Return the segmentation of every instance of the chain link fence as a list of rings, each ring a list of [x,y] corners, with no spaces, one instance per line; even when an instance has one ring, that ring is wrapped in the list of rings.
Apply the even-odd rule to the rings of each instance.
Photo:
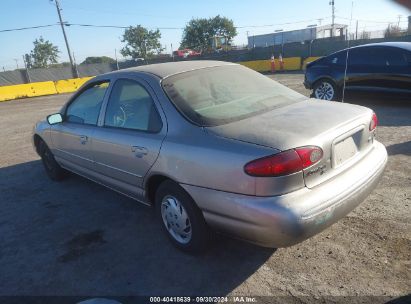
[[[247,49],[248,48],[225,51],[186,58],[174,57],[161,57],[143,61],[127,61],[118,63],[119,69],[123,69],[137,66],[147,64],[186,60],[217,60],[234,62],[238,62],[258,60],[267,60],[273,55],[278,58],[281,53],[283,58],[288,57],[300,57],[304,59],[313,56],[324,56],[342,49],[347,48],[349,42],[343,37],[335,37],[333,38],[328,38],[263,47]],[[58,68],[22,69],[11,71],[0,72],[0,86],[5,86],[33,82],[54,81],[73,78],[71,67],[60,67]],[[79,77],[84,77],[93,76],[117,70],[117,64],[86,64],[77,66]],[[390,38],[349,40],[350,46],[389,41],[404,41],[411,42],[411,34],[405,36]]]

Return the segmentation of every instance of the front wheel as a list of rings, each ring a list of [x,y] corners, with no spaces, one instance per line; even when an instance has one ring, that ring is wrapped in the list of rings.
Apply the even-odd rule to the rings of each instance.
[[[337,88],[335,84],[331,81],[326,79],[322,79],[315,83],[315,84],[313,88],[313,92],[312,97],[318,99],[331,101],[332,100],[338,100],[339,96],[339,93]]]
[[[208,227],[201,211],[196,205],[193,199],[177,183],[167,180],[160,185],[156,192],[155,201],[157,215],[162,225],[163,229],[173,244],[181,250],[192,253],[199,253],[205,251],[211,240],[211,232]]]
[[[47,174],[52,180],[57,181],[63,180],[67,175],[67,171],[60,166],[56,161],[52,153],[48,147],[45,142],[41,141],[39,144],[39,153],[41,157],[45,170]]]

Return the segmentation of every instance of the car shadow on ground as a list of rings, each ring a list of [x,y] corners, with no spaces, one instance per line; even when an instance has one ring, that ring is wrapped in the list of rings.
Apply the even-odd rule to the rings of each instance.
[[[344,102],[360,105],[371,108],[376,112],[380,126],[411,126],[411,96],[408,94],[398,94],[382,92],[361,92],[347,91],[344,100]]]
[[[411,156],[411,141],[407,141],[409,142],[398,143],[400,144],[394,144],[386,147],[388,154],[392,156],[392,155],[396,155],[401,154]]]
[[[0,169],[0,187],[2,211],[0,215],[0,267],[2,274],[0,278],[0,295],[75,295],[94,296],[175,295],[226,295],[247,279],[275,253],[274,249],[262,248],[224,237],[218,236],[213,246],[204,255],[192,256],[183,253],[174,248],[163,234],[151,208],[139,204],[132,200],[78,176],[72,175],[65,181],[58,183],[50,181],[45,174],[40,161],[32,161]]]
[[[388,304],[407,304],[411,303],[411,294],[408,294],[394,299],[387,302],[385,303]]]

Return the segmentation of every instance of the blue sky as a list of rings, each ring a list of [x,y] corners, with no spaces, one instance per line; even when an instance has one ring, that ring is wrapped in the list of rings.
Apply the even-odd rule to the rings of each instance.
[[[301,28],[313,24],[319,24],[320,17],[323,25],[331,22],[331,8],[328,0],[223,0],[191,0],[187,1],[169,0],[144,1],[140,0],[60,0],[64,21],[72,23],[127,26],[140,24],[148,28],[166,27],[183,28],[192,17],[212,17],[218,14],[232,19],[237,27],[248,26],[238,29],[238,35],[233,42],[237,44],[246,44],[248,30],[250,35],[268,33],[278,29],[288,30]],[[57,26],[47,28],[36,29],[14,32],[0,32],[0,68],[12,69],[16,67],[16,58],[20,67],[23,65],[22,56],[33,48],[32,42],[41,35],[60,48],[60,61],[67,61],[68,59],[61,29]],[[58,19],[54,3],[48,0],[1,0],[0,30],[57,23]],[[104,55],[114,57],[114,49],[120,50],[123,45],[120,40],[124,29],[70,27],[66,29],[71,48],[78,63],[88,56],[99,56]],[[354,0],[353,19],[360,19],[359,27],[368,31],[386,28],[389,22],[396,23],[401,14],[401,27],[407,27],[407,17],[411,12],[389,0]],[[172,43],[174,49],[178,48],[182,33],[182,29],[163,29],[161,43],[170,51]],[[335,0],[337,23],[349,24],[352,0]]]

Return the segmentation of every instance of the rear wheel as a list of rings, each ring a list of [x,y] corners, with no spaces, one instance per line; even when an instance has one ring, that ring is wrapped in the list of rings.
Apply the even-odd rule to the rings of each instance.
[[[52,180],[57,181],[63,180],[67,175],[67,171],[60,166],[56,161],[53,154],[52,153],[44,141],[40,141],[39,144],[39,150],[43,165],[47,174]]]
[[[162,225],[163,229],[173,244],[178,248],[184,251],[192,253],[199,253],[206,250],[211,240],[211,232],[205,221],[201,211],[196,205],[194,201],[177,183],[167,180],[162,183],[157,189],[155,199],[156,209],[157,215]]]
[[[326,100],[330,101],[333,100],[338,100],[339,96],[339,92],[336,86],[331,80],[325,79],[321,79],[314,84],[312,96],[313,97],[317,99]]]

